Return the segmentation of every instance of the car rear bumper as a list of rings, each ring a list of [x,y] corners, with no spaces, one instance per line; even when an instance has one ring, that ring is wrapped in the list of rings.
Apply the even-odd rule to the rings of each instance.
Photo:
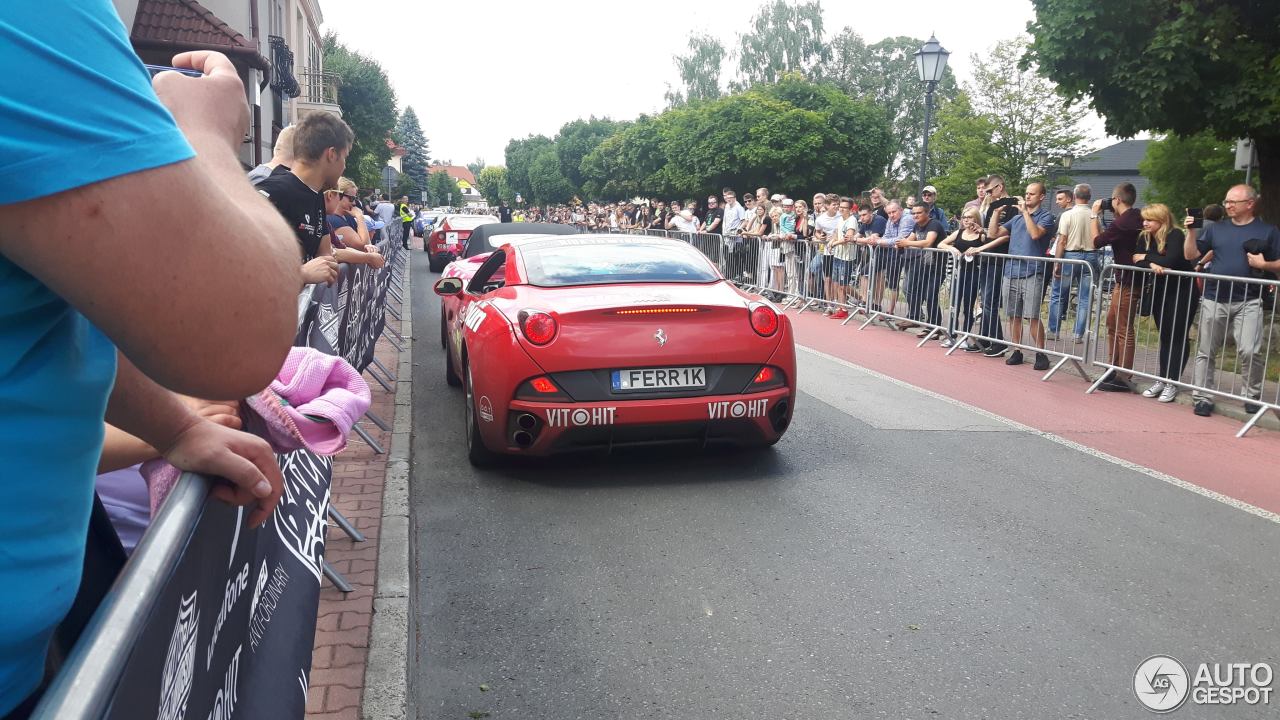
[[[761,445],[775,442],[788,429],[793,409],[793,390],[784,387],[753,394],[587,403],[547,403],[516,400],[509,404],[503,446],[493,449],[511,454],[542,456],[579,451],[609,449],[614,447],[672,443]]]

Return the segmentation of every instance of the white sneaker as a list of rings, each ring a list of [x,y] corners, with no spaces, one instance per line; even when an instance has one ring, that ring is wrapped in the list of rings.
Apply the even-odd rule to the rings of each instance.
[[[1179,389],[1177,386],[1170,384],[1166,384],[1158,399],[1159,402],[1164,403],[1172,402],[1176,399]]]
[[[1142,393],[1143,397],[1150,398],[1154,398],[1160,395],[1166,387],[1166,383],[1162,381],[1157,381]]]

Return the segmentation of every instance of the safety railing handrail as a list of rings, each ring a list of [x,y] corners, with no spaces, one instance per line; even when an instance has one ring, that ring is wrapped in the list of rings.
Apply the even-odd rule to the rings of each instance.
[[[1280,386],[1276,389],[1274,398],[1268,399],[1266,393],[1269,350],[1263,354],[1261,380],[1263,392],[1260,397],[1251,397],[1243,392],[1236,392],[1237,386],[1233,381],[1230,391],[1209,382],[1212,378],[1206,377],[1204,383],[1196,384],[1194,371],[1191,382],[1182,378],[1184,371],[1180,368],[1177,378],[1151,372],[1141,367],[1129,367],[1111,362],[1100,356],[1094,358],[1094,364],[1105,371],[1087,390],[1090,394],[1107,379],[1121,373],[1215,397],[1254,404],[1258,406],[1236,435],[1243,437],[1266,412],[1273,411],[1280,415]],[[1223,275],[1209,272],[1197,272],[1163,269],[1158,273],[1152,268],[1112,263],[1103,268],[1102,279],[1123,272],[1138,281],[1129,283],[1140,288],[1139,295],[1148,290],[1153,294],[1158,292],[1154,281],[1158,277],[1183,278],[1202,283],[1206,288],[1212,283],[1227,285],[1229,296],[1236,285],[1258,288],[1258,302],[1268,287],[1273,292],[1280,293],[1280,280]],[[1280,331],[1276,321],[1276,309],[1272,308],[1269,322],[1264,320],[1263,344],[1269,343]],[[1196,296],[1188,296],[1187,321],[1205,310],[1198,306],[1203,300]],[[1196,353],[1188,352],[1184,362],[1195,362],[1194,355],[1199,353],[1204,338],[1196,336]],[[1210,356],[1216,356],[1220,350],[1225,355],[1227,338],[1224,334],[1221,347],[1210,351]],[[1174,303],[1180,302],[1182,289],[1178,288]],[[1100,309],[1094,319],[1100,326],[1102,318]],[[1245,301],[1229,299],[1215,302],[1240,303]],[[1190,326],[1186,330],[1187,345],[1190,345]],[[1280,377],[1272,377],[1271,382],[1280,384]],[[1246,384],[1242,381],[1238,387],[1243,390]],[[1220,285],[1215,290],[1215,295],[1222,289]],[[1224,372],[1220,367],[1214,372]]]
[[[98,718],[107,711],[114,691],[127,666],[126,662],[143,630],[152,617],[160,590],[179,560],[207,505],[212,482],[199,474],[184,473],[160,509],[115,583],[103,600],[73,651],[49,687],[32,718],[36,720],[65,720],[69,718]]]

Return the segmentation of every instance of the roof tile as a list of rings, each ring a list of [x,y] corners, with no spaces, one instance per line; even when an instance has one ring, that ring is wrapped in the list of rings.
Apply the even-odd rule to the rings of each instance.
[[[234,49],[247,49],[257,51],[255,44],[195,0],[140,0],[130,38],[136,42],[147,42],[180,45],[186,44],[222,46]]]

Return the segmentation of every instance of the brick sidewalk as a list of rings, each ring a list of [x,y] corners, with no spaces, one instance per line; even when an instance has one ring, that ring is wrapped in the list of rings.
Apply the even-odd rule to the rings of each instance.
[[[355,543],[338,527],[330,525],[324,556],[350,582],[354,591],[344,595],[326,579],[322,582],[306,717],[315,720],[359,720],[370,634],[387,461],[387,455],[378,455],[353,432],[346,450],[334,458],[331,503],[368,538],[364,543]],[[390,424],[395,416],[395,393],[387,391],[366,375],[372,395],[371,411]],[[383,337],[376,344],[376,358],[394,373],[399,366],[399,352]],[[389,454],[393,433],[380,430],[366,419],[360,424]],[[387,327],[398,331],[401,325],[388,312]],[[388,305],[395,305],[395,298],[388,295]]]

